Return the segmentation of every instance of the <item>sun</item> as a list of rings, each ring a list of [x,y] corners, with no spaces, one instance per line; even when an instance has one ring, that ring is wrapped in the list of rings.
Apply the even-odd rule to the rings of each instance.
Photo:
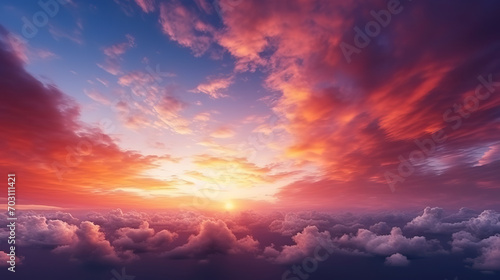
[[[230,211],[234,209],[234,204],[230,201],[229,201],[225,203],[224,206],[224,207],[226,211]]]

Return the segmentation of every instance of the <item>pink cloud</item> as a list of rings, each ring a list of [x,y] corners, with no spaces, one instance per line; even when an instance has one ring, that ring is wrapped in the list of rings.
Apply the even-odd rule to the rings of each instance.
[[[140,6],[138,7],[142,7],[141,8],[145,13],[149,13],[155,11],[155,0],[135,0],[136,4]]]
[[[233,77],[229,77],[225,78],[210,78],[208,82],[200,84],[192,91],[197,92],[204,93],[215,99],[226,97],[228,97],[228,95],[221,93],[221,90],[227,89],[234,81]]]
[[[58,41],[59,41],[60,38],[64,38],[69,40],[77,44],[81,45],[84,43],[82,34],[81,29],[74,29],[73,31],[69,32],[53,25],[49,23],[49,32],[54,39]]]
[[[25,244],[44,245],[67,245],[73,243],[76,239],[75,233],[77,229],[77,226],[69,224],[60,220],[47,220],[46,217],[38,215],[28,215],[20,218],[21,223],[19,227],[19,233],[22,237],[21,242]]]
[[[396,253],[386,258],[385,263],[386,265],[393,266],[405,266],[409,265],[409,262],[406,256]]]
[[[330,222],[326,219],[322,219],[319,217],[311,217],[311,215],[306,215],[309,213],[306,212],[302,213],[287,213],[283,219],[278,220],[274,220],[269,226],[270,230],[274,232],[278,232],[285,236],[290,236],[295,234],[301,231],[307,226],[315,226],[326,225]]]
[[[211,5],[208,0],[195,0],[195,2],[199,8],[203,11],[208,14],[211,14],[213,11],[213,9]]]
[[[444,253],[444,251],[437,240],[426,240],[426,238],[422,236],[417,236],[409,238],[404,236],[400,228],[394,227],[389,235],[378,235],[366,229],[360,229],[355,236],[351,236],[345,235],[335,240],[335,243],[342,247],[348,247],[352,246],[365,252],[373,254],[389,256],[397,253],[415,255],[419,256],[437,253]]]
[[[120,74],[122,73],[119,60],[115,58],[106,58],[104,63],[97,63],[97,66],[104,70],[110,74],[115,76]]]
[[[57,58],[56,57],[58,56],[52,52],[48,50],[38,50],[37,52],[37,56],[43,59]]]
[[[214,35],[215,29],[209,24],[204,22],[200,19],[192,12],[185,7],[178,1],[173,1],[169,3],[160,3],[160,17],[159,21],[162,27],[163,32],[172,40],[185,47],[189,47],[193,52],[195,56],[200,56],[205,53],[214,41]]]
[[[132,35],[128,34],[126,36],[127,41],[125,42],[120,43],[104,48],[103,52],[106,56],[111,57],[118,57],[122,55],[129,49],[135,46],[135,39]]]
[[[114,230],[125,227],[139,227],[148,216],[144,213],[133,211],[126,211],[125,213],[119,208],[118,208],[103,214],[96,212],[91,213],[87,214],[86,219],[102,227],[105,227]]]
[[[53,250],[54,253],[61,254],[68,254],[72,260],[84,262],[110,264],[115,264],[135,258],[135,256],[129,251],[117,253],[115,249],[105,237],[104,233],[100,231],[100,227],[88,221],[86,221],[81,223],[79,228],[76,232],[77,237],[77,241],[69,245],[60,246]]]
[[[189,257],[194,258],[205,258],[212,254],[227,254],[250,253],[257,252],[259,243],[250,236],[247,236],[241,239],[237,239],[230,229],[227,227],[226,223],[221,220],[216,221],[206,220],[201,223],[199,233],[195,235],[190,236],[187,243],[170,251],[163,255],[172,258],[185,258]]]
[[[110,105],[111,103],[111,101],[98,91],[94,89],[90,90],[84,90],[84,93],[90,98],[95,101],[100,103],[104,105]]]
[[[452,251],[457,252],[462,252],[465,250],[472,250],[476,252],[477,256],[475,257],[466,259],[466,262],[471,263],[473,268],[475,269],[487,271],[500,271],[500,236],[496,235],[483,239],[482,240],[465,231],[461,231],[453,234],[452,243]]]
[[[104,63],[97,63],[97,66],[101,68],[111,74],[116,76],[122,73],[120,65],[120,56],[124,54],[127,50],[135,46],[135,39],[132,35],[128,34],[126,36],[127,41],[110,46],[103,49],[103,53],[107,56]]]
[[[431,232],[432,233],[451,233],[463,230],[472,233],[474,236],[484,238],[493,235],[498,232],[500,232],[500,213],[492,210],[485,210],[476,216],[470,217],[468,213],[462,211],[452,216],[459,219],[461,215],[463,220],[456,222],[446,222],[443,209],[438,207],[432,208],[427,206],[424,210],[423,214],[415,218],[405,226],[405,229],[415,231],[421,233]]]
[[[495,144],[497,145],[492,145],[488,147],[488,151],[486,151],[478,162],[479,165],[485,165],[497,160],[500,159],[500,144]]]
[[[216,138],[230,138],[234,136],[235,135],[235,131],[229,127],[220,127],[211,133],[210,136]]]
[[[273,245],[266,247],[263,253],[263,256],[279,264],[287,264],[297,262],[309,256],[313,256],[316,250],[323,248],[330,252],[335,248],[331,237],[329,231],[320,232],[316,226],[308,226],[291,238],[297,244],[293,245],[284,245],[281,251],[276,250]]]
[[[29,62],[28,53],[28,48],[25,41],[21,38],[13,34],[9,33],[1,26],[0,27],[0,39],[3,45],[8,48],[10,52],[12,52],[18,59],[18,60],[24,62],[22,63],[27,63]]]
[[[8,260],[9,262],[10,258],[6,252],[2,251],[0,251],[0,267],[4,267],[5,265],[5,267],[9,266]]]
[[[162,230],[155,233],[154,229],[149,227],[149,223],[145,221],[137,228],[131,228],[127,227],[118,229],[115,234],[117,237],[112,243],[113,246],[122,250],[130,250],[142,252],[147,251],[160,251],[165,249],[178,235],[167,230]]]

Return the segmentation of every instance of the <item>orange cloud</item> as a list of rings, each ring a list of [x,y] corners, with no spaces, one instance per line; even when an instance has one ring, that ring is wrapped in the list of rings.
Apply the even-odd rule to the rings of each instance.
[[[216,138],[230,138],[234,136],[235,135],[235,131],[232,129],[228,127],[220,127],[211,133],[210,136]]]

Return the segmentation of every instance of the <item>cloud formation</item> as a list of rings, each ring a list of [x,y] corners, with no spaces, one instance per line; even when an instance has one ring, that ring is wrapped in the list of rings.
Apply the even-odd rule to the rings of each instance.
[[[111,185],[138,184],[154,188],[165,185],[161,180],[139,178],[142,171],[154,168],[159,161],[166,160],[170,156],[144,156],[136,152],[121,149],[117,144],[105,131],[112,130],[113,124],[108,120],[102,120],[99,126],[86,125],[80,121],[80,107],[75,101],[52,84],[44,84],[25,71],[23,62],[13,55],[11,47],[5,44],[5,40],[0,40],[0,61],[2,65],[0,81],[3,86],[0,101],[4,104],[0,113],[0,127],[9,133],[3,140],[4,149],[0,153],[1,157],[10,159],[0,164],[8,169],[16,165],[18,174],[24,174],[26,187],[20,191],[27,204],[42,200],[49,205],[64,204],[53,192],[64,197],[66,202],[71,201],[71,205],[82,203],[113,204],[113,199],[102,201],[92,193],[79,191],[88,187],[91,176],[96,183],[92,183],[96,190],[106,191]],[[4,38],[9,36],[7,31],[0,29],[0,37]]]
[[[385,263],[386,265],[393,266],[406,266],[410,263],[406,257],[405,256],[398,253],[396,253],[386,258]]]
[[[104,233],[101,231],[99,226],[88,221],[84,221],[80,225],[79,229],[76,231],[77,241],[69,245],[59,246],[52,251],[57,254],[64,254],[69,255],[72,260],[89,263],[106,264],[110,265],[119,263],[133,259],[135,256],[129,251],[117,253],[115,249],[105,237]]]
[[[181,4],[178,0],[168,2],[160,3],[160,16],[159,21],[162,27],[163,32],[172,40],[180,44],[181,46],[188,47],[192,50],[195,56],[200,56],[206,52],[214,40],[213,36],[214,28],[200,19],[197,15]]]
[[[224,221],[220,220],[214,221],[209,220],[201,222],[199,234],[190,236],[187,243],[172,250],[163,255],[170,258],[192,258],[203,259],[213,254],[228,254],[253,253],[257,251],[258,249],[259,242],[254,240],[251,236],[247,236],[238,240],[228,227]]]
[[[118,229],[115,234],[117,237],[112,243],[113,246],[122,250],[131,250],[135,252],[154,251],[162,251],[179,235],[166,230],[162,230],[155,233],[154,229],[149,227],[149,223],[145,220],[137,229],[127,227]]]
[[[234,81],[234,77],[228,77],[224,78],[210,78],[207,82],[199,84],[194,91],[197,92],[203,93],[209,95],[211,98],[216,99],[220,98],[229,97],[228,95],[222,93],[221,91],[228,88]]]

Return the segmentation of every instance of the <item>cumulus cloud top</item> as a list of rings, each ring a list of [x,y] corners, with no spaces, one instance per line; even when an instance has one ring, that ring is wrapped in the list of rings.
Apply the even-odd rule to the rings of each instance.
[[[405,256],[398,253],[396,253],[386,258],[385,263],[386,265],[393,266],[405,266],[409,265],[410,262],[409,261]]]
[[[257,252],[259,243],[249,236],[238,240],[228,227],[224,221],[220,220],[214,221],[208,220],[201,222],[199,234],[190,236],[187,243],[172,250],[164,254],[166,257],[175,258],[205,258],[212,254],[229,254],[249,252]]]

